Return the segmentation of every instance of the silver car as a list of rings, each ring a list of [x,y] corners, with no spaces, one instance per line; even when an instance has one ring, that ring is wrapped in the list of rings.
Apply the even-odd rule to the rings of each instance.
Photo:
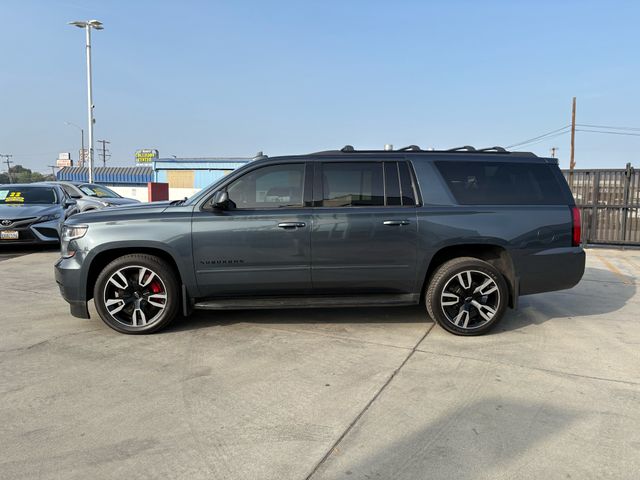
[[[48,183],[58,185],[72,198],[76,200],[79,212],[84,212],[114,206],[126,205],[140,203],[139,200],[123,197],[107,187],[93,183],[80,183],[64,181],[49,182]]]
[[[66,218],[77,212],[76,201],[68,196],[60,186],[41,184],[6,184],[0,186],[0,246],[10,244],[55,244],[59,242],[61,227]]]

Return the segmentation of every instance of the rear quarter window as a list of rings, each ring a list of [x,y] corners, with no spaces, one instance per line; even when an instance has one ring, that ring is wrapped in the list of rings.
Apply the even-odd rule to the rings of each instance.
[[[471,162],[449,161],[436,161],[436,165],[451,192],[459,204],[472,205],[555,205],[567,204],[561,187],[556,178],[552,169],[557,167],[553,165],[535,163],[507,162],[491,162],[475,161]]]

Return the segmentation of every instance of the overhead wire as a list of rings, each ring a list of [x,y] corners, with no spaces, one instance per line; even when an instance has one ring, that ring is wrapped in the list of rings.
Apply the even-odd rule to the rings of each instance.
[[[551,138],[568,132],[569,125],[565,126],[532,138],[519,142],[509,145],[505,148],[511,148],[525,145],[533,143],[537,143],[538,140],[542,141],[547,138]]]

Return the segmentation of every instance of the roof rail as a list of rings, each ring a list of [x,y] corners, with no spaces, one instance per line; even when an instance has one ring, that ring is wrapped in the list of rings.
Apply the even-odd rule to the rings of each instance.
[[[345,145],[340,151],[345,153],[350,152],[354,152],[355,150],[353,146],[351,145]]]
[[[405,147],[404,147],[397,150],[398,151],[422,151],[422,149],[417,145],[410,145]]]
[[[508,153],[508,152],[504,147],[498,146],[492,146],[494,147],[489,147],[480,149],[477,151],[482,152],[488,152],[493,151],[501,153]]]
[[[465,146],[448,149],[445,151],[449,152],[464,151],[475,152],[476,150],[476,148],[472,146],[467,145]]]

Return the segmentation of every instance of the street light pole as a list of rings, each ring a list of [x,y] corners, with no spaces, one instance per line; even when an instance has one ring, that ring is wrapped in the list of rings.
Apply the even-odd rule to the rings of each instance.
[[[102,23],[96,20],[91,20],[87,21],[78,21],[70,22],[70,24],[85,29],[86,35],[86,52],[87,74],[87,89],[88,111],[89,167],[89,172],[88,179],[89,183],[93,183],[94,146],[94,126],[95,120],[93,114],[94,107],[92,97],[92,73],[91,50],[91,29],[102,30],[103,28]]]
[[[89,183],[93,183],[94,147],[94,140],[93,136],[94,126],[92,91],[92,75],[91,52],[91,27],[88,23],[85,27],[86,35],[86,50],[87,72],[87,83],[88,105],[88,120],[89,126],[88,130],[89,148],[89,172],[88,179]]]

